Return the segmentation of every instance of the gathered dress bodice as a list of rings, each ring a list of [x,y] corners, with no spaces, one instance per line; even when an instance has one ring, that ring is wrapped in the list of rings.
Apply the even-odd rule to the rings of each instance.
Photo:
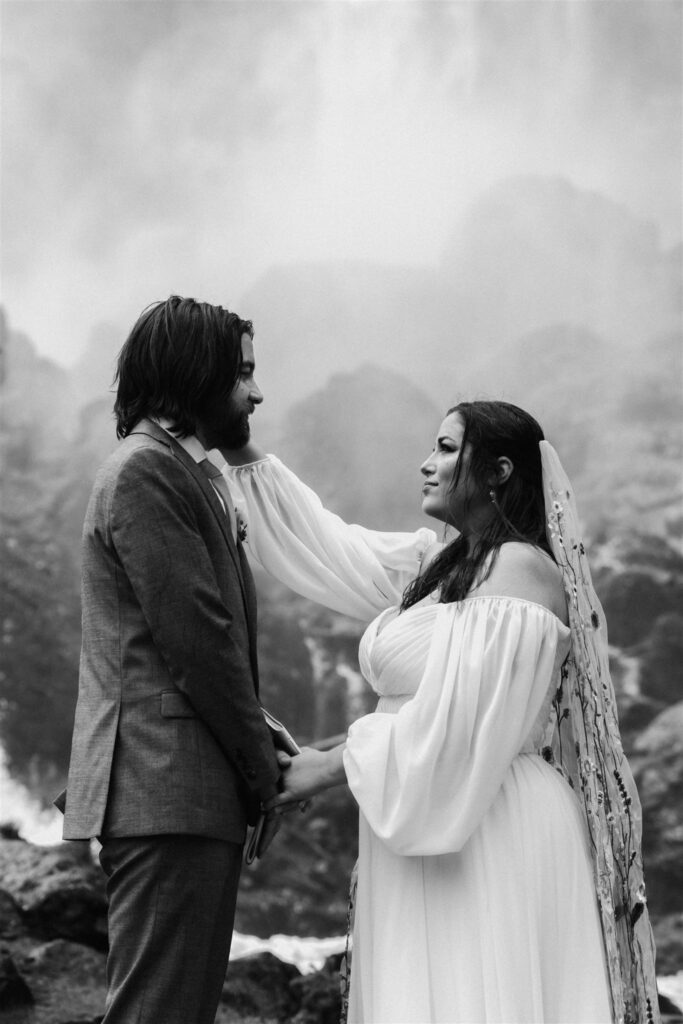
[[[369,624],[360,641],[359,650],[359,663],[363,676],[378,696],[377,712],[394,713],[415,695],[419,681],[422,677],[430,647],[433,622],[439,602],[430,596],[402,612],[395,606],[385,610]],[[557,673],[569,650],[569,633],[566,629],[566,640],[558,644],[555,668],[540,709],[520,749],[520,753],[539,753],[544,745],[551,723],[553,700],[557,686]],[[467,602],[486,601],[487,598],[465,598]]]

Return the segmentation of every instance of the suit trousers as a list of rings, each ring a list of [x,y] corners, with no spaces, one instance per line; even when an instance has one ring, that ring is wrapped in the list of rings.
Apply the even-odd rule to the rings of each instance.
[[[227,968],[241,865],[242,845],[216,839],[186,835],[161,835],[155,836],[101,839],[100,861],[107,877],[109,940],[106,1011],[102,1024],[213,1024]]]

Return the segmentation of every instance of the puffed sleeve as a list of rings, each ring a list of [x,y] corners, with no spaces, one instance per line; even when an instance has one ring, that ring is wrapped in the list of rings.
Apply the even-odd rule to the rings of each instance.
[[[339,612],[368,621],[386,608],[400,602],[404,588],[417,575],[424,552],[436,539],[436,533],[423,527],[414,532],[392,533],[379,532],[348,524],[324,507],[315,493],[303,483],[274,455],[260,461],[237,467],[226,466],[223,471],[238,511],[247,524],[247,544],[252,555],[269,573],[303,596]]]
[[[568,629],[543,607],[519,599],[483,597],[437,606],[434,627],[423,675],[414,697],[393,714],[378,712],[359,718],[350,728],[343,763],[351,790],[375,834],[395,852],[404,855],[436,855],[460,850],[490,807],[515,756],[519,753],[539,713],[560,658],[566,654]]]

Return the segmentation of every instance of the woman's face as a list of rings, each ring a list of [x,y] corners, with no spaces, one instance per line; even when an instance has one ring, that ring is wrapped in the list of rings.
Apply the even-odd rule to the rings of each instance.
[[[450,413],[443,421],[438,431],[433,451],[421,466],[421,472],[424,476],[422,509],[425,514],[456,527],[461,532],[466,532],[469,522],[478,510],[477,506],[481,504],[467,472],[468,448],[463,452],[462,446],[465,424],[459,413]],[[453,484],[461,459],[460,477],[454,491]]]

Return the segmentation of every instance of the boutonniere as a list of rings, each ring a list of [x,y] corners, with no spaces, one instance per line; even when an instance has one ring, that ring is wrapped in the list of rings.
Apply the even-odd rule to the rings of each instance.
[[[246,542],[248,524],[237,508],[235,508],[236,524],[237,538],[242,543]]]

